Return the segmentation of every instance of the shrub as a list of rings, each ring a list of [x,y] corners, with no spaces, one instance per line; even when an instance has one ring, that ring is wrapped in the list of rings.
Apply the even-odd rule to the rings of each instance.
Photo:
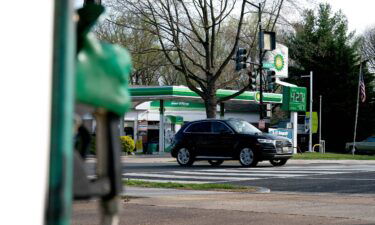
[[[124,152],[128,153],[128,154],[133,152],[135,148],[135,144],[133,139],[131,137],[127,136],[121,136],[120,139],[121,150]],[[96,155],[96,138],[94,135],[91,140],[91,142],[89,148],[89,153],[95,155]]]
[[[133,139],[131,137],[127,136],[120,136],[121,145],[122,147],[122,151],[128,153],[128,154],[133,152],[135,148],[135,144]]]

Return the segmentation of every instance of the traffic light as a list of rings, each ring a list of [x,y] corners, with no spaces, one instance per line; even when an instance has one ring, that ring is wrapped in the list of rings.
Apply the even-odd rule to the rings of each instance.
[[[276,33],[274,32],[264,31],[262,30],[259,35],[260,40],[259,42],[259,46],[261,50],[270,51],[274,50],[276,47]]]
[[[267,86],[269,91],[273,91],[275,87],[276,78],[275,71],[271,70],[270,70],[268,71],[267,72]]]
[[[248,72],[250,87],[251,90],[256,90],[256,77],[254,73],[250,71],[248,71]]]
[[[235,70],[238,71],[239,71],[246,68],[246,64],[247,56],[246,58],[247,50],[244,48],[238,48],[236,55],[236,66]]]

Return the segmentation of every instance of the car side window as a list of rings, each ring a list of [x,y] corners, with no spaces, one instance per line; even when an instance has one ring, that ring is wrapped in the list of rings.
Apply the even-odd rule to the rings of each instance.
[[[228,132],[232,132],[226,125],[220,122],[214,122],[212,123],[213,127],[213,132],[216,133]]]
[[[208,122],[202,122],[200,123],[195,123],[188,127],[185,132],[196,133],[207,133],[211,131],[210,123]]]

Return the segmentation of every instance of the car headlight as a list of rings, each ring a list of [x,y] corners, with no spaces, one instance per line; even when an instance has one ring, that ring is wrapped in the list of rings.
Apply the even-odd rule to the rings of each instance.
[[[267,139],[257,139],[259,143],[266,144],[274,144],[274,146],[276,141],[275,140]]]

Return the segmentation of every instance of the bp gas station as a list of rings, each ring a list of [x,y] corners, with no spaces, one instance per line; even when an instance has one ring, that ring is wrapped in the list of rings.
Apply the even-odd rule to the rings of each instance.
[[[276,43],[275,49],[271,51],[267,51],[262,62],[264,71],[273,71],[276,84],[282,86],[282,93],[270,93],[262,91],[247,91],[217,106],[217,117],[222,119],[233,118],[240,118],[273,134],[287,137],[291,139],[294,147],[294,153],[297,153],[298,112],[306,112],[306,88],[299,87],[281,80],[288,77],[288,49],[286,46]],[[174,133],[177,132],[182,123],[206,118],[204,103],[200,96],[185,86],[159,86],[149,87],[130,87],[130,92],[132,99],[132,109],[125,115],[123,123],[120,126],[125,128],[126,135],[131,135],[137,143],[158,143],[158,149],[159,153],[168,151],[168,146]],[[279,104],[283,110],[289,113],[289,121],[284,129],[268,129],[271,115],[264,119],[259,116],[259,104],[263,104],[267,106],[267,111],[271,112],[272,107]],[[219,89],[216,93],[216,98],[221,98],[232,95],[237,90],[229,90]],[[141,144],[142,148],[148,148]]]
[[[132,109],[124,116],[124,125],[126,135],[130,135],[135,139],[136,143],[144,142],[149,142],[153,139],[158,141],[158,148],[159,153],[168,151],[168,147],[174,134],[181,126],[185,122],[206,118],[205,110],[203,101],[199,95],[184,86],[156,86],[154,87],[131,87],[130,92],[132,99]],[[306,88],[292,87],[293,85],[280,81],[278,83],[285,86],[283,93],[269,93],[263,92],[263,103],[270,108],[274,105],[282,105],[283,109],[290,112],[290,118],[289,132],[285,133],[279,132],[276,128],[271,131],[277,135],[282,135],[291,138],[293,141],[295,152],[297,151],[297,133],[297,112],[306,110]],[[223,119],[232,118],[241,118],[257,126],[259,121],[259,105],[260,93],[257,91],[246,91],[240,95],[217,106],[218,117]],[[216,94],[218,98],[229,96],[236,92],[235,90],[227,90],[219,89]],[[268,128],[270,120],[266,120],[266,127]]]
[[[197,93],[184,86],[133,86],[129,88],[132,103],[131,108],[125,115],[119,126],[125,129],[120,129],[120,136],[124,135],[131,136],[134,140],[138,151],[148,152],[149,143],[153,144],[153,152],[157,152],[161,153],[167,151],[173,137],[183,123],[206,118],[205,107],[203,100]],[[278,135],[287,137],[291,139],[293,143],[295,153],[297,152],[298,112],[306,112],[306,88],[299,87],[281,80],[288,77],[288,48],[280,44],[276,44],[276,49],[267,53],[264,58],[263,67],[265,71],[274,71],[275,83],[282,87],[282,92],[278,93],[272,93],[259,90],[259,86],[255,91],[247,91],[231,99],[224,102],[217,106],[217,118],[225,119],[232,118],[237,118],[242,119],[260,128],[265,131]],[[287,123],[285,127],[273,127],[269,129],[270,124],[271,112],[275,105],[281,106],[282,109],[290,115]],[[229,96],[237,92],[236,90],[231,90],[219,89],[216,93],[217,99]],[[89,127],[92,127],[92,132],[95,132],[96,126],[96,122],[91,115],[84,117]],[[267,112],[268,114],[266,118],[261,118],[259,112],[260,104],[266,105]]]

